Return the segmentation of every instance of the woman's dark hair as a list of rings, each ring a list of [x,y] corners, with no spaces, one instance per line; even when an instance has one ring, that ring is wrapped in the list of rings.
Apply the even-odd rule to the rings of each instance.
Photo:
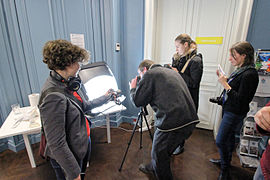
[[[46,42],[43,49],[43,62],[48,65],[48,68],[52,70],[63,70],[68,66],[76,62],[80,62],[87,61],[89,58],[89,54],[86,50],[81,48],[76,45],[74,45],[70,42],[66,40],[58,39],[60,40],[55,40]]]
[[[241,41],[236,43],[230,48],[231,55],[235,58],[235,51],[241,55],[245,54],[246,55],[243,65],[242,63],[242,67],[245,66],[254,64],[254,49],[253,47],[249,42],[245,41]]]
[[[151,60],[146,59],[144,60],[140,63],[140,64],[138,68],[141,72],[145,69],[144,68],[145,66],[148,71],[149,69],[149,68],[155,63]]]

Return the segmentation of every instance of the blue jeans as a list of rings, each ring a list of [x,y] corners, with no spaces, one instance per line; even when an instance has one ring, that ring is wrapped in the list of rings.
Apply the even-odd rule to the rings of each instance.
[[[216,144],[217,144],[221,160],[221,169],[225,169],[229,168],[232,156],[232,153],[234,149],[235,143],[235,134],[240,132],[243,122],[243,120],[246,115],[238,115],[230,112],[224,111],[223,117],[221,122],[216,140]]]
[[[264,178],[260,164],[258,165],[260,166],[258,166],[253,178],[253,180],[264,180]]]
[[[64,172],[61,167],[56,161],[57,160],[51,159],[50,160],[51,166],[52,166],[55,172],[57,180],[66,180]]]
[[[87,152],[83,160],[78,161],[79,166],[80,164],[81,172],[81,180],[84,180],[86,168],[87,166],[87,162],[89,161],[91,153],[91,140],[89,136],[89,142]],[[52,166],[55,172],[57,179],[58,180],[66,180],[64,171],[63,171],[62,167],[58,164],[56,160],[52,159],[50,159],[51,166]]]

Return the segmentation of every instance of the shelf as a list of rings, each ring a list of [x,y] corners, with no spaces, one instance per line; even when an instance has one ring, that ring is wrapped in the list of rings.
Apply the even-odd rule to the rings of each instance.
[[[261,136],[257,136],[247,135],[242,135],[243,138],[248,138],[261,139],[262,137]]]

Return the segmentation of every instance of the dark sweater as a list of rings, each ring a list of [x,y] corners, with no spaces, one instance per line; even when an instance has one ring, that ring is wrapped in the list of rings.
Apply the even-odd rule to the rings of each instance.
[[[249,68],[243,72],[235,77],[229,84],[230,85],[232,89],[231,90],[228,94],[228,98],[223,105],[223,109],[224,111],[228,111],[239,115],[243,115],[247,113],[249,110],[249,104],[253,98],[255,94],[258,84],[259,81],[258,74],[255,68]]]
[[[156,118],[155,125],[161,130],[170,130],[193,123],[198,123],[198,118],[193,101],[190,94],[185,82],[179,74],[173,70],[163,67],[159,65],[154,65],[151,69],[146,72],[140,81],[136,89],[134,88],[130,90],[131,97],[134,103],[137,107],[142,106],[142,107],[150,104],[153,109],[156,113]]]

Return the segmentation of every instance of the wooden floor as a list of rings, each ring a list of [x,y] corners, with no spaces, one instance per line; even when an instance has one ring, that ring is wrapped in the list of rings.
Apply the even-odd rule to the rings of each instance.
[[[112,128],[111,131],[112,143],[110,144],[105,143],[106,139],[106,128],[96,128],[91,130],[91,137],[93,142],[92,147],[92,152],[91,161],[86,173],[86,179],[97,180],[139,180],[147,179],[149,178],[138,170],[139,163],[147,163],[150,161],[151,141],[147,131],[143,133],[143,148],[139,150],[139,132],[136,132],[131,144],[121,172],[118,171],[129,140],[131,135],[131,131],[126,131],[119,128]],[[173,157],[171,165],[174,177],[177,180],[216,180],[219,173],[219,168],[208,161],[209,158],[218,157],[217,149],[214,140],[212,131],[196,129],[190,138],[186,141],[184,153]],[[35,157],[37,168],[32,169],[26,152],[25,150],[15,153],[9,150],[0,153],[0,180],[51,180],[55,179],[55,174],[49,163],[40,158],[38,154],[38,148],[39,144],[32,145]],[[243,168],[240,165],[239,159],[235,153],[233,154],[232,169],[232,179],[239,180],[252,180],[255,169]],[[132,129],[132,126],[126,124],[121,125],[127,129]]]

